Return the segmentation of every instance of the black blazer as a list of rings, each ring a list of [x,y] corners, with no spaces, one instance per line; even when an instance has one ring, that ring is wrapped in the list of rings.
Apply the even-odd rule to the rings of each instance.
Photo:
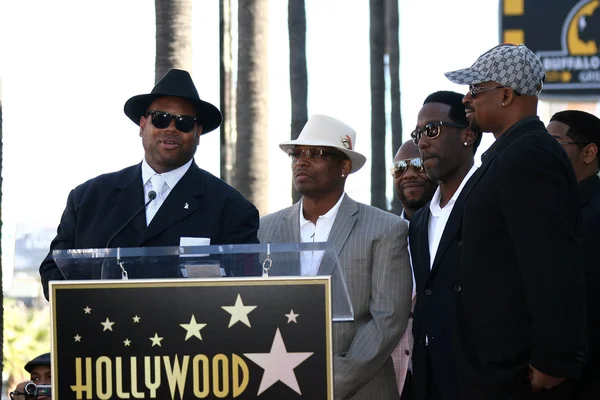
[[[414,344],[413,349],[413,379],[411,389],[411,400],[426,399],[428,387],[433,383],[428,382],[427,364],[429,356],[434,372],[435,386],[445,399],[459,399],[455,360],[456,296],[461,289],[457,282],[456,272],[460,261],[458,236],[461,220],[462,191],[453,208],[443,232],[433,264],[430,269],[428,230],[431,213],[429,203],[415,213],[410,223],[410,247],[417,292],[413,323]],[[426,335],[429,339],[426,346]]]
[[[585,362],[586,351],[584,281],[581,259],[581,229],[576,182],[571,164],[563,149],[548,133],[536,116],[522,120],[505,132],[482,157],[482,164],[465,189],[460,245],[462,261],[457,275],[461,290],[457,296],[458,337],[461,348],[457,364],[461,395],[467,399],[499,399],[516,398],[517,392],[529,397],[528,364],[549,375],[571,378],[579,377]]]
[[[259,224],[258,210],[237,191],[220,179],[201,169],[193,162],[189,169],[172,190],[148,226],[144,210],[109,243],[111,247],[179,246],[181,237],[205,237],[211,239],[211,244],[229,244],[258,243],[257,232]],[[112,235],[145,204],[140,163],[117,172],[101,175],[86,182],[71,191],[57,231],[57,235],[51,244],[49,254],[39,267],[46,299],[48,297],[48,281],[63,278],[51,256],[53,250],[68,249],[104,248]]]
[[[587,314],[589,351],[588,362],[582,378],[581,389],[578,398],[584,399],[595,398],[600,398],[600,270],[598,256],[600,249],[600,178],[595,175],[579,183],[579,198],[582,212],[583,230],[583,255],[586,284]]]
[[[600,178],[595,175],[579,183],[579,197],[582,210],[583,232],[583,261],[586,277],[586,286],[588,329],[589,352],[588,365],[594,365],[600,370],[600,271],[598,257],[600,249]]]

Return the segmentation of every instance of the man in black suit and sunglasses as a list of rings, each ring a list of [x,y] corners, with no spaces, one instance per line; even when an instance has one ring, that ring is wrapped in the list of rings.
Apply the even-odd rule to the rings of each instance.
[[[524,45],[504,44],[493,48],[481,55],[471,67],[445,74],[453,83],[470,85],[464,101],[471,130],[493,133],[497,141],[482,155],[482,164],[465,189],[461,228],[461,262],[458,275],[461,290],[458,294],[457,334],[462,350],[458,368],[461,396],[470,399],[502,400],[539,399],[570,399],[586,361],[586,317],[584,276],[581,261],[581,224],[575,175],[564,150],[549,134],[537,116],[538,97],[546,75],[541,60]]]
[[[193,160],[201,136],[219,127],[223,118],[218,108],[200,98],[189,73],[182,70],[172,69],[156,85],[150,94],[134,96],[127,101],[124,108],[125,113],[138,127],[145,153],[143,162],[116,172],[101,175],[84,183],[71,191],[55,239],[51,242],[50,252],[39,268],[46,298],[48,298],[48,281],[64,279],[52,257],[52,250],[119,247],[180,246],[184,237],[187,244],[229,244],[258,243],[257,232],[259,224],[258,210],[237,191],[221,180],[198,167]]]
[[[411,221],[409,233],[409,242],[416,287],[416,300],[413,325],[414,342],[413,359],[413,379],[410,399],[421,400],[460,400],[456,376],[455,353],[455,310],[457,293],[461,290],[455,276],[460,261],[458,238],[458,230],[460,226],[461,191],[475,171],[474,156],[482,137],[469,129],[461,94],[448,91],[439,91],[427,97],[419,113],[417,125],[411,136],[419,148],[422,162],[429,178],[440,183],[431,201],[415,213]]]

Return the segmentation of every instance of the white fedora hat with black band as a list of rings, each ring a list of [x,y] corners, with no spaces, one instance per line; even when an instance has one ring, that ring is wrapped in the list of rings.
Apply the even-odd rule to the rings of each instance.
[[[340,151],[346,155],[352,162],[351,174],[357,171],[366,163],[366,157],[354,150],[356,139],[356,133],[352,128],[338,120],[328,116],[322,115],[313,115],[308,120],[297,139],[280,144],[279,147],[285,152],[297,146],[331,147]]]

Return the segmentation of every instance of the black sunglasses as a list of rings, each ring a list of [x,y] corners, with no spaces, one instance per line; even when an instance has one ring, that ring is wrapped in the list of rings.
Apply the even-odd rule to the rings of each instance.
[[[455,128],[462,129],[466,128],[467,126],[445,121],[437,121],[426,124],[423,128],[417,128],[411,133],[411,137],[414,142],[417,146],[423,134],[429,139],[433,139],[437,138],[440,134],[442,126],[447,126]]]
[[[399,177],[403,175],[408,168],[410,168],[414,171],[420,173],[425,172],[424,167],[421,158],[411,158],[413,159],[408,159],[397,161],[392,163],[390,170],[391,174],[395,177]]]
[[[168,112],[152,110],[148,110],[145,114],[151,116],[152,125],[159,129],[165,129],[170,125],[172,120],[175,120],[175,125],[176,129],[182,132],[187,133],[192,131],[194,127],[194,124],[198,122],[198,119],[194,117],[183,115],[178,115],[172,114]]]

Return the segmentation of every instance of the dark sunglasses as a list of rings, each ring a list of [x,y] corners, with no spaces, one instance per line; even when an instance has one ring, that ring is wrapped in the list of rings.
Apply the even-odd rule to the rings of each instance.
[[[295,161],[303,157],[311,159],[316,159],[320,158],[323,159],[329,156],[333,156],[342,157],[340,154],[332,152],[328,152],[321,149],[312,148],[310,149],[302,149],[304,150],[296,149],[289,149],[287,152],[288,156],[294,161]]]
[[[175,120],[175,125],[176,129],[182,132],[187,133],[192,131],[194,127],[194,124],[198,122],[198,119],[194,117],[183,115],[175,115],[168,112],[152,110],[148,110],[145,114],[151,116],[152,125],[159,129],[165,129],[170,125],[172,120]]]
[[[391,163],[393,164],[390,169],[391,175],[395,177],[399,177],[403,175],[408,168],[410,168],[414,171],[418,173],[422,173],[425,171],[423,165],[421,158],[413,158],[411,159],[402,160]]]
[[[445,121],[438,121],[426,124],[423,128],[417,128],[411,133],[411,137],[414,143],[418,145],[419,141],[423,135],[430,139],[436,139],[440,134],[442,126],[447,126],[455,128],[462,129],[466,128],[467,126]]]
[[[470,94],[472,98],[476,98],[477,95],[484,92],[502,88],[509,88],[506,86],[501,86],[503,85],[491,87],[483,87],[475,86],[471,84],[470,86],[469,84],[469,94]],[[520,96],[519,92],[512,90],[516,94],[514,95]]]

